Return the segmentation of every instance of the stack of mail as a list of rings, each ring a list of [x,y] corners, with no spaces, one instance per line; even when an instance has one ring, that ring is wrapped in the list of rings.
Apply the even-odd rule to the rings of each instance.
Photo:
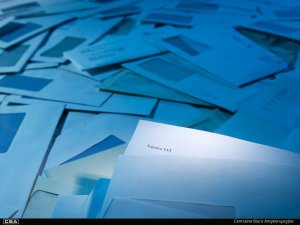
[[[144,121],[140,121],[136,130],[124,154],[119,159],[99,216],[107,218],[226,218],[298,218],[300,214],[299,189],[300,185],[299,178],[299,155],[291,152],[208,132]]]
[[[278,0],[193,0],[121,0],[111,1],[77,0],[0,0],[0,167],[3,171],[0,192],[0,217],[30,218],[213,218],[254,217],[298,217],[297,167],[300,144],[299,106],[300,36],[300,3],[290,0],[282,2]],[[254,209],[258,202],[266,202]],[[283,183],[289,183],[288,188],[283,187]],[[271,199],[273,195],[282,197]],[[275,175],[269,171],[278,171]]]

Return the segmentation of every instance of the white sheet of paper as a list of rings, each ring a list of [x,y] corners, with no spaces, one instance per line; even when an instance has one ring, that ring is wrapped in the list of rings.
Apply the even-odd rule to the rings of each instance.
[[[5,214],[6,208],[13,208],[19,212],[14,217],[20,217],[23,212],[32,187],[46,153],[54,132],[64,108],[64,104],[52,103],[38,105],[36,106],[28,106],[6,107],[1,110],[1,114],[25,113],[25,116],[16,134],[13,138],[7,152],[1,154],[0,161],[0,167],[2,171],[6,171],[2,175],[3,184],[0,188],[0,197],[1,207],[0,216],[6,218],[11,215]],[[41,128],[44,132],[40,132]]]
[[[136,130],[130,141],[126,150],[125,154],[136,155],[134,154],[149,155],[161,155],[170,156],[174,155],[185,156],[211,158],[237,160],[243,160],[247,161],[274,164],[281,164],[285,165],[298,166],[300,159],[300,155],[295,153],[251,142],[246,141],[224,135],[187,128],[186,128],[140,120]]]
[[[299,174],[300,168],[296,167],[235,160],[192,157],[176,156],[149,155],[147,156],[128,155],[119,158],[100,216],[102,216],[107,209],[113,197],[147,199],[204,204],[212,204],[222,206],[231,206],[236,208],[236,218],[295,218],[299,217]]]

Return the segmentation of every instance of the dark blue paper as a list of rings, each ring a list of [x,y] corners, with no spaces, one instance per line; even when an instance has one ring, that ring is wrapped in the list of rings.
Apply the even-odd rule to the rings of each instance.
[[[82,38],[74,37],[65,37],[63,40],[56,45],[46,51],[41,54],[41,56],[52,57],[61,57],[63,56],[63,52],[68,51],[69,51],[75,48],[79,45],[83,43],[86,39]]]
[[[205,10],[214,11],[218,9],[219,7],[218,5],[210,3],[198,2],[181,2],[183,3],[179,3],[176,7],[176,8],[181,9],[188,9]]]
[[[15,75],[13,76],[7,76],[0,80],[0,87],[11,88],[30,91],[40,91],[50,83],[54,80],[41,78],[36,78],[27,76],[23,76]]]
[[[278,11],[273,12],[279,17],[286,18],[300,17],[300,10],[280,10]]]
[[[266,22],[262,21],[259,21],[252,24],[252,25],[262,28],[268,29],[281,32],[286,33],[292,33],[298,30],[295,29],[290,27],[287,27],[273,23]]]
[[[23,44],[25,45],[18,45],[12,48],[7,49],[3,51],[0,55],[0,67],[8,67],[16,65],[16,64],[24,54],[29,48],[31,46]]]
[[[158,20],[166,21],[170,21],[184,23],[188,23],[192,21],[193,17],[191,16],[175,15],[168,14],[162,13],[151,13],[145,18],[149,19]]]
[[[24,24],[18,23],[9,23],[13,25],[7,25],[5,26],[9,26],[10,30],[6,29],[4,30],[0,29],[0,40],[4,42],[10,42],[25,35],[42,27],[41,25],[29,22],[29,23]]]
[[[7,152],[19,128],[25,116],[25,113],[12,113],[8,114],[0,114],[0,153],[4,153]]]

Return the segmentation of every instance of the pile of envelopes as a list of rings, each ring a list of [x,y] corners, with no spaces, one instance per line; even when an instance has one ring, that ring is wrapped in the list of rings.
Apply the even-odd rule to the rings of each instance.
[[[0,218],[31,218],[269,218],[300,218],[300,56],[300,2],[292,0],[114,0],[0,0],[0,163],[1,175],[0,198]]]

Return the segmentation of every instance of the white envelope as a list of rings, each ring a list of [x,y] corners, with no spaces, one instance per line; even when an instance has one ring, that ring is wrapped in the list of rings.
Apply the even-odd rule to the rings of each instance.
[[[10,8],[12,12],[10,13],[14,15],[18,18],[27,18],[41,16],[58,15],[65,14],[70,15],[74,15],[77,17],[75,18],[80,18],[82,14],[86,14],[90,11],[98,7],[100,5],[95,3],[87,1],[74,1],[70,0],[62,1],[54,0],[52,1],[38,0],[33,3],[25,5],[20,5],[24,7],[29,9],[27,10],[20,10],[20,12],[17,12],[13,13],[13,11],[14,7]],[[29,6],[31,6],[31,10],[30,8]],[[34,6],[35,3],[35,8]]]
[[[53,179],[65,182],[73,183],[91,189],[98,179],[103,178],[111,178],[114,170],[115,164],[118,158],[118,156],[124,153],[126,145],[121,145],[92,155],[87,157],[58,166],[45,170],[46,177]]]
[[[1,94],[0,95],[0,102],[1,104],[0,105],[2,105],[3,100],[8,96]]]
[[[99,18],[103,18],[101,19],[116,17],[127,16],[133,14],[139,13],[141,12],[141,8],[137,7],[134,2],[131,4],[119,6],[116,6],[116,7],[101,11],[99,14]]]
[[[10,76],[2,76],[0,80],[0,91],[6,93],[21,95],[37,98],[72,103],[94,106],[99,106],[112,94],[107,92],[100,92],[97,87],[98,82],[92,80],[73,73],[58,69],[49,69],[45,70],[42,69],[36,70],[25,71],[22,75]]]
[[[127,155],[119,158],[107,195],[102,208],[100,216],[103,216],[109,206],[109,204],[114,197],[146,199],[204,204],[236,207],[236,218],[299,218],[299,176],[300,168],[296,167],[235,160],[192,157],[176,156],[149,155],[147,156]]]
[[[182,124],[181,125],[181,126],[195,129],[202,130],[206,131],[213,132],[224,124],[230,117],[229,115],[217,109],[209,111],[207,113],[203,114],[203,116],[197,119],[192,119]]]
[[[178,64],[179,59],[176,62],[172,61],[165,56],[156,56],[151,58],[123,64],[124,67],[150,79],[167,86],[180,91],[198,99],[217,105],[230,111],[235,111],[249,98],[255,94],[255,88],[250,86],[239,88],[230,86],[212,79],[207,76],[207,72],[202,70],[202,72],[188,66],[182,62]]]
[[[2,16],[17,15],[20,13],[24,13],[24,11],[31,11],[37,9],[35,8],[40,8],[40,7],[43,3],[47,3],[47,1],[40,1],[38,0],[34,2],[30,2],[29,0],[21,0],[15,1],[11,0],[13,1],[3,1],[1,2],[0,11],[0,15]]]
[[[256,31],[259,31],[265,33],[276,35],[293,40],[298,41],[300,40],[300,32],[299,23],[298,21],[292,22],[275,22],[263,20],[258,20],[254,22],[253,23],[240,25],[240,27]]]
[[[69,103],[66,104],[65,109],[70,111],[70,112],[74,111],[78,111],[82,112],[82,111],[96,114],[97,113],[113,113],[133,115],[148,116],[151,114],[157,102],[157,99],[139,96],[135,96],[116,94],[112,94],[100,107]],[[38,104],[46,101],[40,99],[28,98],[17,95],[10,95],[3,99],[3,105],[7,105],[16,104],[25,105]]]
[[[276,79],[272,86],[267,89],[255,98],[253,100],[250,104],[245,106],[221,127],[217,132],[220,133],[251,141],[276,147],[299,153],[299,145],[297,143],[297,139],[299,139],[299,121],[300,115],[299,111],[300,95],[299,88],[300,82],[298,78],[298,71],[287,73],[283,76]]]
[[[278,0],[268,0],[264,2],[266,3],[264,4],[279,6],[283,8],[299,8],[300,6],[299,2],[291,0],[282,1]]]
[[[86,198],[89,196],[83,195],[59,195],[57,199],[56,204],[51,217],[54,218],[83,218],[83,217],[80,213],[82,206],[86,200]]]
[[[210,109],[197,107],[192,106],[192,105],[174,102],[161,100],[158,103],[154,113],[153,118],[143,118],[143,119],[151,121],[170,124],[182,126],[191,121],[191,120],[195,120],[195,121],[202,118],[206,113],[210,111]],[[187,124],[190,125],[192,124]]]
[[[165,9],[166,10],[156,10],[149,12],[145,13],[142,17],[142,21],[145,22],[158,23],[165,24],[174,25],[178,26],[191,27],[195,25],[195,15],[188,13],[178,12]]]
[[[257,10],[257,5],[263,1],[257,0],[259,1],[246,1],[242,2],[238,0],[229,0],[231,1],[223,0],[214,0],[213,2],[229,8],[232,8],[247,11],[252,11],[252,12]]]
[[[91,187],[64,181],[65,180],[54,179],[38,176],[33,189],[31,193],[31,197],[30,197],[22,218],[50,218],[54,210],[58,194],[59,195],[86,195],[90,193]]]
[[[70,111],[67,116],[63,124],[63,126],[61,132],[62,133],[63,133],[69,129],[72,129],[73,125],[74,127],[79,126],[80,123],[84,123],[87,120],[89,120],[96,116],[97,116],[97,114],[85,112],[83,112]]]
[[[162,201],[158,200],[140,199],[135,199],[137,198],[133,199],[137,201],[159,206],[165,207],[190,213],[197,214],[197,215],[206,218],[231,218],[236,216],[236,210],[234,207],[228,206],[224,206],[209,204],[198,204],[187,202],[182,202]]]
[[[215,129],[225,122],[228,118],[228,116],[218,110],[212,110],[204,108],[199,108],[186,104],[179,103],[175,102],[167,101],[160,100],[157,104],[157,106],[154,111],[154,115],[153,118],[144,118],[146,120],[188,127],[192,127],[196,129],[200,129],[209,130]],[[74,112],[70,111],[64,123],[62,131],[63,132],[70,128],[78,126],[76,125],[85,122],[85,121],[97,116],[97,115],[88,112],[97,112],[97,109],[93,110],[90,108],[85,112]],[[72,109],[71,105],[67,103],[66,109]],[[82,108],[74,107],[73,109],[77,110],[82,109],[88,109],[83,107]],[[118,112],[122,112],[122,108],[118,108]],[[20,101],[13,101],[9,101],[13,103],[17,103]],[[135,108],[135,114],[141,114],[136,110]],[[12,96],[8,96],[7,99],[12,99]],[[8,102],[5,99],[4,102]]]
[[[142,23],[139,19],[139,15],[132,15],[134,16],[126,17],[113,29],[108,32],[107,37],[104,37],[104,39],[114,37],[112,36],[118,37],[126,35],[131,35],[135,33],[138,34],[144,34],[147,32],[153,32],[155,29],[155,25],[153,24],[148,24]]]
[[[59,165],[77,155],[83,152],[96,144],[98,144],[111,135],[113,135],[118,138],[125,142],[129,141],[139,120],[139,117],[133,116],[122,115],[112,114],[104,114],[104,113],[96,116],[89,120],[84,123],[80,123],[77,127],[73,127],[63,134],[58,137],[55,142],[48,159],[45,169],[48,169]]]
[[[89,207],[99,204],[99,200],[98,197],[101,197],[101,194],[104,189],[96,185],[99,183],[101,184],[102,180],[96,182],[96,184],[92,191],[83,190],[82,188],[77,188],[80,186],[58,180],[50,179],[51,178],[38,177],[38,180],[35,186],[35,190],[30,199],[28,203],[25,211],[22,218],[51,218],[57,202],[58,196],[86,196],[86,200],[82,202],[82,209],[80,209],[80,213],[82,216],[82,218],[88,218],[87,216],[91,213],[96,213],[91,211],[95,209]],[[102,204],[100,201],[101,205],[97,209],[97,215],[101,208]],[[69,204],[67,208],[72,208],[73,204]],[[104,200],[104,192],[103,194],[102,201]],[[96,188],[97,186],[97,190],[93,190]],[[83,207],[85,209],[83,212]]]
[[[40,191],[50,193],[56,195],[86,195],[90,193],[91,189],[91,187],[83,184],[73,183],[66,180],[51,178],[42,176],[38,176],[34,186],[32,190],[32,195],[36,194],[35,193]]]
[[[133,94],[157,98],[167,100],[193,104],[205,106],[210,106],[210,104],[205,102],[189,96],[183,93],[162,85],[138,74],[128,70],[120,70],[111,76],[101,81],[101,90],[124,93]]]
[[[128,8],[127,11],[121,12],[117,12],[118,9],[127,7],[127,5],[133,3],[131,0],[125,0],[123,1],[101,2],[96,2],[97,5],[96,5],[91,9],[72,11],[66,13],[69,15],[75,16],[75,17],[80,19],[83,18],[91,17],[92,16],[97,17],[102,12],[107,12],[106,16],[102,17],[104,19],[112,17],[122,16],[123,13],[125,17],[127,12],[132,11],[136,12],[137,10],[133,8]],[[113,11],[116,10],[115,12],[110,12]],[[89,2],[87,3],[92,3],[90,2]]]
[[[299,12],[300,14],[299,8],[288,8],[276,6],[272,5],[273,6],[261,6],[260,8],[261,12],[266,18],[266,19],[280,22],[281,21],[298,20],[300,19]]]
[[[58,63],[46,62],[37,62],[33,63],[30,63],[26,65],[25,70],[43,69],[50,68],[56,68],[60,65]]]
[[[55,206],[57,198],[57,195],[50,193],[42,191],[36,191],[31,197],[27,205],[23,215],[22,218],[51,218],[51,216]]]
[[[11,48],[4,50],[0,50],[0,73],[16,73],[21,71],[25,66],[30,57],[32,56],[35,51],[40,45],[45,38],[47,34],[45,33],[44,33],[23,43],[17,45]]]
[[[146,156],[155,154],[156,155],[160,155],[173,156],[171,155],[211,158],[237,160],[274,164],[280,164],[292,166],[299,166],[300,155],[295,153],[263,145],[234,138],[219,134],[187,128],[186,128],[140,120],[135,132],[130,141],[126,150],[125,154],[133,155],[138,154]]]
[[[67,103],[66,108],[69,110],[82,111],[94,113],[113,113],[133,115],[148,116],[151,114],[157,102],[157,99],[140,96],[136,96],[119,94],[112,94],[102,105],[98,107],[94,106],[80,105],[79,104]]]
[[[237,32],[229,32],[221,38],[212,38],[208,39],[201,37],[193,38],[193,32],[177,33],[168,33],[161,35],[157,38],[152,38],[152,42],[160,44],[164,48],[172,52],[210,73],[212,78],[216,78],[224,81],[236,86],[241,86],[254,81],[271,75],[287,68],[287,64],[274,54],[269,52],[255,43],[245,39],[242,35]]]
[[[254,4],[251,2],[243,1],[245,2],[241,3],[238,1],[217,1],[216,0],[209,2],[208,0],[207,2],[203,1],[188,2],[182,1],[177,1],[173,7],[172,8],[174,7],[174,9],[183,11],[200,13],[213,14],[239,14],[254,13],[256,9]]]
[[[80,214],[85,218],[97,218],[98,214],[99,214],[105,197],[110,181],[109,179],[99,179],[96,183],[93,189],[88,196],[85,201],[82,208],[81,207]]]
[[[118,113],[127,114],[140,115],[149,116],[157,103],[157,99],[139,96],[135,96],[118,94],[113,94],[108,100],[104,102],[104,104],[99,107],[99,111],[103,112]]]
[[[141,35],[133,34],[123,37],[108,39],[102,41],[92,46],[84,47],[80,48],[70,51],[64,53],[65,58],[69,59],[71,62],[83,70],[88,70],[112,65],[126,61],[132,60],[161,53],[164,51],[149,44],[145,41]]]
[[[67,27],[65,25],[63,28],[55,30],[50,37],[47,43],[41,48],[38,51],[35,55],[32,60],[37,61],[56,62],[61,63],[67,61],[63,57],[63,52],[72,50],[78,47],[91,44],[100,38],[104,35],[111,29],[119,23],[120,23],[122,19],[113,19],[104,21],[92,17],[92,18],[83,19],[74,22]]]
[[[64,70],[65,70],[81,75],[97,81],[100,81],[106,78],[111,76],[115,73],[121,69],[117,66],[114,68],[106,70],[101,68],[97,69],[93,71],[83,71],[81,70],[76,66],[72,63],[68,63],[70,64],[62,65],[59,67]]]
[[[149,218],[147,219],[153,218],[157,218],[155,219],[162,218],[206,218],[205,216],[191,213],[172,208],[149,203],[144,201],[139,201],[134,199],[118,198],[114,198],[111,203],[104,216],[104,218],[122,219],[127,218]]]
[[[33,18],[14,20],[14,18],[10,18],[6,20],[0,22],[0,48],[7,48],[19,43],[31,37],[49,29],[55,26],[57,26],[73,18],[71,16],[61,15],[57,15],[55,16],[35,17]],[[11,32],[1,33],[1,29],[9,29],[10,27]]]
[[[42,4],[42,5],[41,9],[37,9],[34,11],[29,13],[36,15],[43,15],[43,13],[49,15],[58,15],[62,14],[73,15],[77,18],[86,17],[98,13],[102,11],[111,9],[112,8],[120,6],[127,5],[129,1],[128,0],[120,2],[99,3],[95,2],[85,1],[66,1],[66,2],[55,0],[51,0],[53,1],[49,1],[47,5],[46,4]],[[28,12],[20,15],[18,16],[22,17],[31,16]],[[38,0],[43,3],[44,1],[45,0]]]
[[[22,106],[2,108],[1,115],[4,116],[2,124],[2,128],[3,130],[1,135],[6,141],[2,143],[1,147],[2,152],[0,158],[0,166],[2,171],[6,171],[2,175],[3,184],[0,188],[0,200],[1,204],[0,217],[7,217],[11,215],[6,214],[6,209],[13,209],[18,211],[15,217],[20,217],[23,212],[31,190],[43,160],[45,156],[55,130],[64,109],[64,105],[56,103],[49,103],[35,106]],[[9,121],[9,131],[4,122],[5,122]]]

